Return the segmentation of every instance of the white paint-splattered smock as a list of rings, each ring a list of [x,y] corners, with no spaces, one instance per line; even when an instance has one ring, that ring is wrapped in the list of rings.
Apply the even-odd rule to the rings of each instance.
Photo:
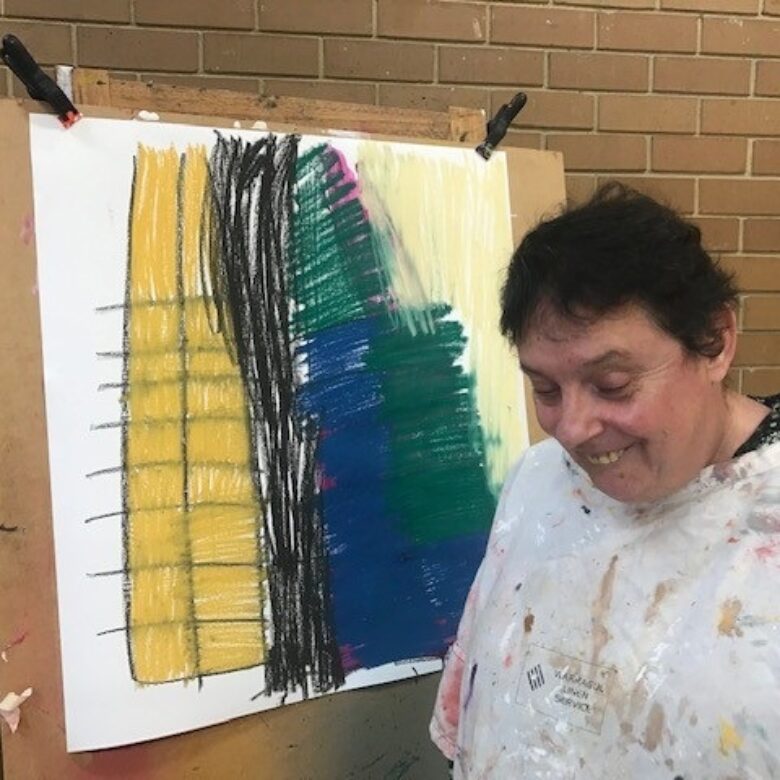
[[[771,444],[704,471],[681,491],[647,509],[619,503],[600,493],[554,440],[531,447],[507,480],[484,559],[469,596],[457,638],[445,667],[431,730],[435,742],[454,763],[454,778],[618,780],[653,779],[780,778],[780,443]]]

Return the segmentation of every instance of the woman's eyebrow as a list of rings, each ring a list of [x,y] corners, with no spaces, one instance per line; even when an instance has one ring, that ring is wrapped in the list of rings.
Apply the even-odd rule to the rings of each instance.
[[[590,360],[583,363],[583,368],[587,370],[616,368],[627,369],[632,369],[637,367],[636,359],[629,353],[625,351],[612,349]],[[521,371],[525,374],[543,378],[547,376],[541,371],[521,361],[519,363]]]
[[[529,366],[521,361],[519,365],[522,372],[527,375],[531,375],[542,378],[545,378],[545,375],[540,371]]]
[[[637,364],[634,356],[622,350],[613,350],[608,351],[597,357],[585,362],[583,365],[585,369],[593,369],[616,368],[627,369],[636,368]]]

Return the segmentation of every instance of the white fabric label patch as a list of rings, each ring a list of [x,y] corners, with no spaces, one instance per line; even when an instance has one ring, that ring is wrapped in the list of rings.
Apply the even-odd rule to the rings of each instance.
[[[516,699],[519,703],[529,704],[532,710],[557,721],[563,721],[574,727],[600,735],[609,696],[611,683],[616,672],[614,668],[597,665],[536,645],[531,645],[526,656]]]

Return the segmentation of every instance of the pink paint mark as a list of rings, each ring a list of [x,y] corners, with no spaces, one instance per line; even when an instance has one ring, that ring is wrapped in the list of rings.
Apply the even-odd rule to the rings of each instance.
[[[358,199],[360,192],[360,183],[355,173],[349,165],[343,153],[339,150],[331,146],[329,150],[337,159],[328,171],[328,177],[340,175],[341,173],[342,177],[338,184],[339,188],[349,184],[353,186],[336,201],[332,205],[335,207],[341,206],[349,201]],[[368,220],[368,215],[361,202],[361,207],[364,217]]]
[[[513,663],[513,658],[511,654],[507,654],[504,659],[503,664],[504,668],[508,668],[507,669],[511,667]]]
[[[26,639],[29,634],[29,632],[25,630],[12,639],[4,646],[0,652],[4,654],[8,652],[12,648],[22,644]]]
[[[27,247],[32,243],[34,236],[34,222],[31,214],[27,214],[23,219],[19,234],[20,239]]]
[[[337,485],[337,479],[323,474],[320,478],[320,491],[326,491],[335,488]]]
[[[444,626],[448,623],[447,619],[442,617],[443,618],[438,618],[434,621],[436,625],[440,626]]]
[[[464,660],[457,656],[451,656],[443,674],[436,707],[437,713],[445,724],[451,729],[457,729],[460,707],[460,694],[465,667]]]
[[[348,644],[339,646],[339,650],[343,668],[345,672],[350,672],[362,668],[363,665],[356,652],[360,646],[355,646]]]
[[[755,553],[761,562],[767,562],[775,557],[780,551],[780,542],[774,541],[756,548]]]

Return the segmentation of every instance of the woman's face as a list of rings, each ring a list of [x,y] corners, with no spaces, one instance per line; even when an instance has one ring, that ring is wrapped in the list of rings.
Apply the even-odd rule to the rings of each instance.
[[[535,406],[539,423],[546,433],[557,439],[602,492],[622,502],[649,502],[671,494],[695,477],[701,469],[720,458],[726,423],[726,409],[721,383],[729,364],[722,358],[689,357],[679,342],[660,329],[639,306],[629,305],[589,322],[570,320],[542,303],[518,348],[521,367],[533,386]]]

